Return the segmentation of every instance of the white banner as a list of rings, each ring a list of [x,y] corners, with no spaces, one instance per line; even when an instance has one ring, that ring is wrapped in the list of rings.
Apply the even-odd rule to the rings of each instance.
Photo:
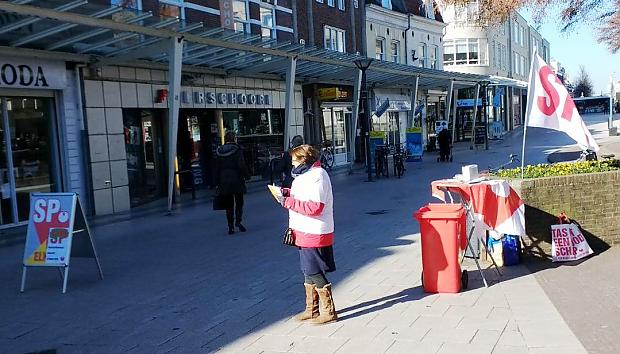
[[[48,61],[30,58],[12,57],[10,58],[0,58],[0,87],[6,88],[49,89],[56,90],[66,88],[66,70],[65,63],[61,61]]]
[[[593,252],[582,233],[577,225],[573,223],[567,224],[559,224],[551,226],[552,240],[552,254],[553,262],[566,261],[573,261],[591,255]]]

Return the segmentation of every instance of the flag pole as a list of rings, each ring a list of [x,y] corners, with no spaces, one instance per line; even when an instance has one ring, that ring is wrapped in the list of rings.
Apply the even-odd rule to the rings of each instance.
[[[533,95],[535,83],[534,75],[533,71],[534,65],[534,61],[538,60],[537,55],[537,49],[535,45],[533,48],[532,59],[530,63],[530,68],[528,90],[528,98],[525,118],[524,121],[524,127],[522,147],[521,164],[521,179],[524,179],[525,152],[525,145],[526,141],[527,127],[529,122],[529,118],[531,114],[531,110],[534,99]]]

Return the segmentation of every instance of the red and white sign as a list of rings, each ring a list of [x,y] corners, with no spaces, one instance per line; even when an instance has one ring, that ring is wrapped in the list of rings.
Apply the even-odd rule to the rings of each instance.
[[[591,255],[593,252],[577,225],[575,223],[551,225],[552,241],[552,258],[553,262],[564,261],[571,261],[578,260],[584,257]]]
[[[230,29],[234,29],[234,21],[233,0],[219,0],[220,13],[221,25],[223,28]]]
[[[526,121],[526,126],[546,128],[564,132],[577,142],[583,148],[598,151],[599,147],[584,123],[577,110],[573,100],[566,89],[561,82],[553,72],[552,68],[535,52],[533,58],[530,72]]]

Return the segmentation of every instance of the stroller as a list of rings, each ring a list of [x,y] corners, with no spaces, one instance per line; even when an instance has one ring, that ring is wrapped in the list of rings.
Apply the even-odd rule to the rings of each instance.
[[[451,150],[452,146],[451,147],[452,140],[451,135],[448,129],[442,129],[439,133],[437,139],[439,147],[439,156],[437,159],[438,162],[442,162],[453,161]]]

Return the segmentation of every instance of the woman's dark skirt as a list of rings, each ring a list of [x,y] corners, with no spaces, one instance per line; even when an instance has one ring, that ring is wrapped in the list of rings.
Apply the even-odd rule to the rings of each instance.
[[[308,276],[320,273],[332,272],[336,270],[336,267],[333,252],[333,246],[325,246],[327,247],[313,248],[299,248],[300,260],[301,269],[304,275]]]

